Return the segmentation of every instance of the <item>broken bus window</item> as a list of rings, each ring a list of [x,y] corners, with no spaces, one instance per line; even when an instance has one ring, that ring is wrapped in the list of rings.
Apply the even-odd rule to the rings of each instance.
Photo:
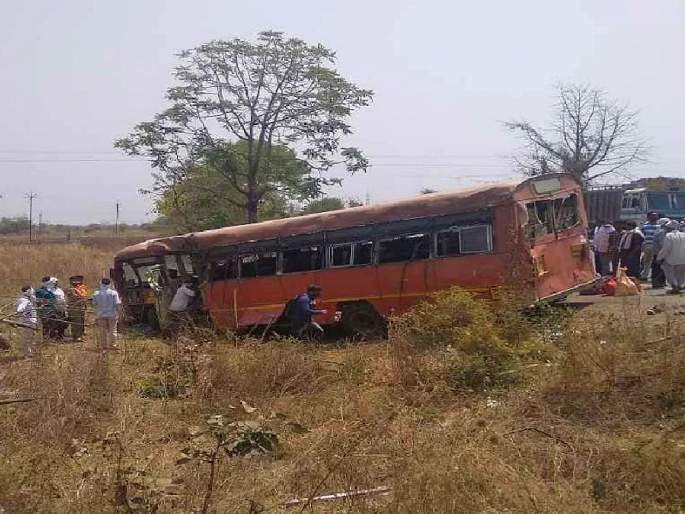
[[[430,255],[430,236],[426,234],[411,234],[413,235],[402,236],[391,239],[379,241],[379,254],[378,263],[380,264],[427,259]]]

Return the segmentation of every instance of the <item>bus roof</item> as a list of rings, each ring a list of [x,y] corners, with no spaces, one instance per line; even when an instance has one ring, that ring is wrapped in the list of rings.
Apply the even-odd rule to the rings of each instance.
[[[124,260],[149,255],[161,255],[168,252],[198,251],[256,241],[274,239],[392,221],[462,213],[490,208],[512,198],[515,191],[524,184],[540,177],[512,181],[492,183],[476,187],[447,192],[432,193],[392,202],[367,206],[363,206],[287,218],[271,220],[258,223],[233,226],[148,241],[125,248],[115,255],[115,260]]]

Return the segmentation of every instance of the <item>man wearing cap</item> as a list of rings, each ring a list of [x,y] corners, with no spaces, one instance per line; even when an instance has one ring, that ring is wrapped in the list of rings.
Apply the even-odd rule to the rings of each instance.
[[[319,324],[312,320],[313,315],[319,315],[326,314],[328,310],[321,310],[315,308],[316,299],[321,296],[322,288],[317,285],[313,284],[308,287],[307,292],[300,295],[295,299],[290,315],[291,326],[292,334],[297,337],[303,337],[309,335],[319,336],[323,334],[324,330]]]
[[[84,277],[80,275],[76,275],[69,278],[70,287],[66,290],[67,312],[68,319],[71,329],[71,336],[74,341],[81,341],[85,331],[85,321],[86,307],[89,297],[88,287],[83,283]]]
[[[674,220],[670,220],[665,226],[668,232],[665,236],[663,246],[657,255],[657,259],[660,263],[665,273],[666,279],[671,286],[670,294],[680,294],[682,288],[685,284],[685,232],[679,232],[679,223]]]

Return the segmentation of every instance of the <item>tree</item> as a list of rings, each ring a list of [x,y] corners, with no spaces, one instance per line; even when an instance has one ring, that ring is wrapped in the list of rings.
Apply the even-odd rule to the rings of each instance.
[[[299,212],[302,214],[307,214],[324,212],[349,208],[362,206],[362,203],[355,199],[344,200],[337,197],[323,197],[318,199],[312,200]]]
[[[157,212],[179,231],[197,231],[244,223],[245,215],[241,195],[221,172],[222,167],[214,162],[227,156],[217,156],[223,152],[232,157],[239,157],[243,162],[236,165],[243,166],[247,147],[245,142],[240,141],[227,150],[215,151],[202,164],[190,168],[183,180],[167,187],[157,198],[155,203]],[[271,162],[275,164],[261,174],[272,185],[272,189],[261,198],[258,208],[259,219],[268,219],[287,216],[289,211],[288,206],[293,199],[307,199],[314,188],[309,178],[307,169],[289,148],[281,145],[272,149]]]
[[[570,172],[583,183],[623,170],[635,163],[643,161],[646,155],[646,145],[638,134],[637,112],[629,109],[627,105],[611,100],[604,91],[586,86],[558,85],[558,100],[552,126],[546,130],[536,128],[526,120],[505,123],[506,127],[522,136],[527,153],[516,161],[527,175],[537,175],[555,172]]]
[[[138,124],[129,136],[115,141],[115,145],[129,155],[148,157],[154,169],[154,186],[151,192],[161,195],[183,183],[196,166],[208,164],[226,181],[235,194],[226,196],[225,200],[245,212],[247,222],[258,221],[260,204],[273,192],[285,193],[287,170],[281,168],[274,149],[288,147],[306,171],[294,181],[304,199],[320,195],[323,186],[341,182],[339,178],[324,178],[323,173],[337,164],[344,164],[349,172],[365,171],[369,162],[357,148],[341,146],[342,137],[352,133],[348,120],[353,111],[370,103],[373,92],[360,88],[343,78],[333,67],[336,61],[335,53],[321,45],[310,45],[298,39],[284,37],[281,32],[261,32],[255,43],[239,39],[211,42],[178,54],[182,63],[175,68],[176,85],[168,89],[166,96],[171,105],[151,121]]]

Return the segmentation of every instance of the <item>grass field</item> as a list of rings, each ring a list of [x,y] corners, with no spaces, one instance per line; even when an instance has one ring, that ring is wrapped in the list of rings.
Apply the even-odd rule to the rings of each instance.
[[[290,340],[257,341],[199,331],[168,342],[124,334],[119,352],[92,352],[92,342],[45,346],[40,359],[18,360],[16,351],[0,356],[0,399],[26,399],[31,401],[0,405],[0,506],[7,512],[391,512],[410,513],[471,512],[681,512],[685,504],[685,325],[674,312],[647,317],[639,302],[627,301],[574,313],[549,308],[525,318],[506,302],[493,307],[477,303],[458,290],[441,295],[430,308],[420,308],[393,323],[389,340],[365,344],[307,345]],[[112,253],[87,248],[58,246],[30,256],[27,280],[48,266],[65,276],[78,269],[96,280]],[[288,507],[287,501],[331,493],[387,487],[383,496],[360,496],[328,503],[307,501]],[[26,254],[18,249],[0,256],[3,281],[23,267],[15,261]]]

